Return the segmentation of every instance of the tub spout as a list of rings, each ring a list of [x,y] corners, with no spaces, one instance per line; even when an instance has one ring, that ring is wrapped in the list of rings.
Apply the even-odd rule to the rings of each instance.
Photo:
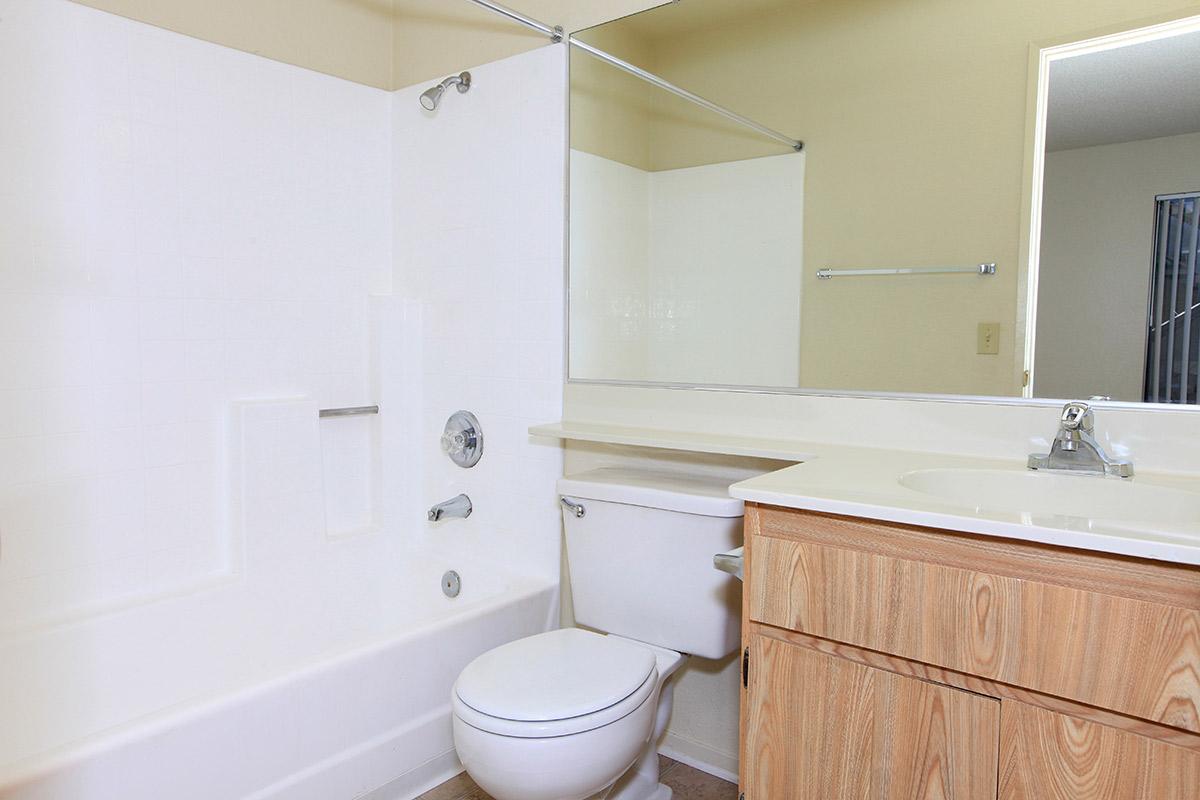
[[[429,521],[435,522],[450,518],[468,518],[473,510],[472,502],[466,494],[460,494],[455,497],[437,504],[430,508],[427,515]]]

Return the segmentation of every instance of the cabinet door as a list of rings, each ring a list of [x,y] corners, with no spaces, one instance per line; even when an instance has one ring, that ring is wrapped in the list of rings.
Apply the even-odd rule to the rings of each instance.
[[[1200,796],[1200,752],[1016,702],[1007,700],[1002,702],[1000,800],[1198,800]]]
[[[995,800],[1000,710],[997,700],[871,668],[759,634],[751,634],[748,686],[744,700],[743,788],[748,800]]]

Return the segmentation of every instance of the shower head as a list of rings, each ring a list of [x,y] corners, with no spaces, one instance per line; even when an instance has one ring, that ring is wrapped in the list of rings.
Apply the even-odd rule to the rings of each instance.
[[[467,71],[455,76],[450,76],[426,91],[420,96],[420,102],[423,108],[431,112],[437,109],[443,95],[449,87],[456,86],[459,93],[466,93],[471,87],[471,74]]]

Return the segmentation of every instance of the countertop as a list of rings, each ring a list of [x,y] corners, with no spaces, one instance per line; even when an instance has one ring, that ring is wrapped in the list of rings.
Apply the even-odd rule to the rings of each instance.
[[[953,530],[1191,565],[1200,565],[1200,476],[1154,473],[1138,474],[1129,479],[1030,472],[1022,462],[917,452],[811,444],[809,461],[736,483],[729,492],[742,500],[776,506]],[[1097,504],[1119,509],[1120,519],[1105,519],[1103,510],[1095,516],[1053,513],[1054,500],[1030,501],[1033,511],[1000,510],[958,499],[952,502],[903,485],[900,477],[926,470],[972,470],[980,481],[1019,483],[1032,474],[1048,477],[1068,493],[1074,486],[1112,496]],[[1147,490],[1156,502],[1146,513],[1147,522],[1137,521],[1139,514],[1120,502],[1124,491],[1135,486]]]
[[[1200,475],[1139,470],[1132,479],[1030,472],[1023,459],[992,458],[843,445],[798,440],[567,421],[531,427],[530,434],[554,438],[803,462],[734,484],[729,492],[738,499],[777,506],[973,533],[1190,565],[1200,565]],[[982,487],[950,500],[911,487],[908,476],[927,471],[964,470]],[[1020,504],[1029,510],[1011,510]]]

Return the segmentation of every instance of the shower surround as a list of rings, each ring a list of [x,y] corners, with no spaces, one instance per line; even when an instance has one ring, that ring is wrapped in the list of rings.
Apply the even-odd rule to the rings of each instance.
[[[549,628],[557,621],[559,518],[552,485],[561,472],[560,450],[528,439],[528,424],[561,415],[563,163],[544,154],[565,152],[565,57],[557,46],[473,69],[475,88],[431,115],[417,103],[424,86],[386,93],[181,36],[60,0],[0,0],[1,104],[11,110],[0,136],[0,505],[0,773],[0,797],[297,797],[409,797],[455,770],[448,711],[449,683],[462,665],[496,643]],[[472,470],[457,469],[437,449],[443,420],[461,407],[477,413],[487,438],[484,460]],[[460,491],[472,495],[472,518],[430,526],[423,508]],[[317,421],[318,408],[377,404],[381,416]],[[463,574],[463,593],[453,602],[440,594],[438,579],[450,567]]]

